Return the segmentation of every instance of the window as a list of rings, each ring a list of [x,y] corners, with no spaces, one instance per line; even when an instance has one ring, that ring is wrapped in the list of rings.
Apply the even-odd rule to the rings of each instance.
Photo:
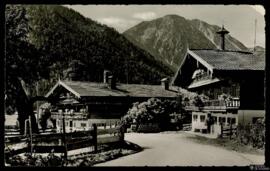
[[[198,117],[198,115],[193,115],[193,121],[197,121]]]
[[[200,115],[200,122],[205,122],[205,115]]]
[[[225,94],[227,93],[226,88],[227,87],[221,87],[222,92],[220,93]]]
[[[68,126],[72,127],[72,121],[70,121],[70,125]]]
[[[262,117],[253,117],[252,119],[252,123],[254,124],[258,121],[256,120],[263,119],[263,117]]]
[[[239,83],[236,87],[236,97],[240,97],[240,88]]]
[[[218,121],[220,122],[218,123],[225,123],[226,122],[226,118],[224,117],[219,117]]]
[[[232,118],[232,121],[231,119],[232,124],[236,124],[236,118]]]
[[[73,127],[76,127],[76,122],[74,122],[73,125]]]
[[[231,95],[234,97],[236,97],[236,85],[233,85],[231,89]]]
[[[228,117],[227,119],[227,123],[230,124],[231,120],[232,119]]]
[[[81,127],[86,127],[86,123],[81,123]]]

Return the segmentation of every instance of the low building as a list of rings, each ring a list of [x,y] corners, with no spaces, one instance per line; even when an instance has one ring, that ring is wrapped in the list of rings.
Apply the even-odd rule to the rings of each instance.
[[[46,97],[53,97],[54,99],[58,99],[59,103],[56,105],[57,111],[52,111],[52,115],[56,120],[56,124],[58,131],[61,131],[63,124],[62,116],[65,115],[65,121],[66,131],[84,129],[89,129],[93,123],[101,124],[112,125],[119,121],[122,116],[125,115],[134,102],[140,102],[148,100],[150,98],[168,99],[175,100],[179,100],[182,98],[178,98],[180,94],[177,87],[169,86],[169,79],[162,79],[162,85],[125,84],[116,83],[113,77],[108,75],[104,71],[104,83],[75,81],[67,81],[59,80],[53,88],[47,93]]]
[[[180,65],[172,81],[172,85],[180,86],[194,92],[200,94],[204,94],[210,98],[209,102],[205,102],[203,106],[188,106],[186,109],[192,111],[192,130],[204,130],[208,127],[206,122],[210,116],[213,120],[212,129],[215,125],[226,124],[246,124],[254,122],[258,118],[265,116],[264,105],[264,81],[265,59],[254,56],[251,52],[234,51],[225,49],[225,34],[230,33],[223,28],[217,33],[221,34],[221,49],[188,49],[184,59]],[[211,130],[215,132],[216,128]]]

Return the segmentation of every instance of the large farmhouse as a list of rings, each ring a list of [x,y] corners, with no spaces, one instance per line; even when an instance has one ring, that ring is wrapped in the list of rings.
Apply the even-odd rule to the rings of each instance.
[[[169,87],[169,83],[167,79],[163,79],[161,85],[126,84],[118,84],[113,77],[108,75],[108,72],[104,72],[104,83],[73,81],[65,81],[59,80],[53,88],[47,93],[46,97],[58,99],[60,103],[56,104],[58,111],[55,111],[54,116],[57,121],[56,125],[59,131],[63,127],[61,126],[62,122],[61,117],[65,114],[66,130],[83,129],[81,128],[88,129],[94,123],[106,123],[107,125],[119,121],[122,116],[125,115],[134,102],[141,102],[153,97],[161,99],[180,100],[178,88],[173,86]]]
[[[230,33],[223,28],[217,33],[221,34],[221,49],[188,49],[183,61],[179,67],[171,83],[176,86],[180,86],[194,92],[207,95],[210,99],[210,101],[205,103],[203,107],[188,106],[190,107],[188,109],[192,111],[192,122],[193,130],[198,129],[206,129],[206,121],[209,115],[214,118],[214,124],[219,125],[221,122],[227,124],[231,123],[236,124],[240,123],[245,124],[254,122],[259,117],[264,117],[265,113],[264,108],[264,78],[265,60],[254,56],[252,53],[248,52],[225,50],[225,34]]]

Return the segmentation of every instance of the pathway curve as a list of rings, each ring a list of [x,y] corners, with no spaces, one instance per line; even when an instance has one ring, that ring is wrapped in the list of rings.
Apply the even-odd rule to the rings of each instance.
[[[239,153],[235,151],[227,150],[223,148],[209,145],[200,144],[192,141],[186,137],[189,136],[195,136],[193,135],[182,132],[174,133],[176,132],[169,132],[167,133],[144,134],[142,133],[129,133],[125,134],[125,139],[129,141],[139,145],[145,149],[141,152],[127,156],[103,163],[98,164],[94,166],[214,166],[245,166],[253,164],[264,164],[264,155],[255,155]]]

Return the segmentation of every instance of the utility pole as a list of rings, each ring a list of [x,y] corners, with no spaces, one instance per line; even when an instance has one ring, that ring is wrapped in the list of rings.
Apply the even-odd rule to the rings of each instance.
[[[254,35],[255,33],[254,38],[254,47],[253,52],[255,52],[256,42],[256,31],[257,23],[257,19],[255,19],[255,31]]]

